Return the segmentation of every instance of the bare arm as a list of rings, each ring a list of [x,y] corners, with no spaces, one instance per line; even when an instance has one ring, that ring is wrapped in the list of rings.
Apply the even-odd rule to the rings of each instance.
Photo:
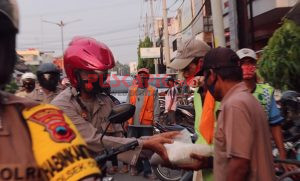
[[[279,158],[285,160],[283,159],[287,159],[286,152],[284,147],[283,138],[282,132],[281,125],[274,125],[276,126],[271,126],[271,132],[277,148],[278,148],[279,154]],[[285,171],[291,171],[297,169],[298,167],[294,165],[290,164],[281,164]]]
[[[280,125],[275,125],[277,126],[271,126],[271,132],[277,148],[278,148],[279,152],[279,155],[280,159],[286,159],[286,153],[284,147],[283,141],[282,130]]]
[[[175,99],[175,95],[176,91],[171,89],[170,92],[171,90],[170,94],[171,102],[170,103],[167,111],[170,111]]]
[[[154,102],[154,121],[158,121],[157,122],[159,121],[160,112],[159,97],[157,89],[155,92],[154,99],[155,99]]]
[[[247,159],[237,157],[233,157],[229,160],[228,167],[228,171],[226,180],[229,181],[240,181],[245,180],[246,177],[249,172],[250,166],[250,161]]]

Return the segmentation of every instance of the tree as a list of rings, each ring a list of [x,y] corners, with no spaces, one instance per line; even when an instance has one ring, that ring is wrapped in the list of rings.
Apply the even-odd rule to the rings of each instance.
[[[138,48],[138,65],[137,67],[138,69],[143,68],[148,68],[151,74],[154,74],[155,72],[154,59],[152,58],[141,58],[140,52],[140,48],[145,48],[154,46],[153,45],[153,43],[148,36],[142,41],[140,40]]]
[[[267,46],[264,48],[262,58],[259,64],[260,68],[260,73],[264,79],[277,89],[286,90],[291,90],[300,91],[300,41],[300,27],[293,21],[286,19],[281,27],[275,31],[273,35],[270,39]]]
[[[6,84],[5,89],[4,90],[13,94],[19,89],[19,88],[16,82],[14,81],[16,80],[11,80],[10,83]]]
[[[118,75],[129,75],[130,73],[130,69],[129,65],[120,63],[119,61],[116,61],[116,64],[114,68],[113,69],[112,68],[110,72],[112,71],[117,72]]]

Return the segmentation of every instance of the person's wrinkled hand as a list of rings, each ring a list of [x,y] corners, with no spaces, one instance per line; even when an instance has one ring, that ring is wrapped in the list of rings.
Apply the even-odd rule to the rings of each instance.
[[[127,133],[128,130],[128,125],[129,127],[128,121],[126,121],[123,126],[123,127]]]
[[[284,169],[287,174],[287,172],[296,171],[298,169],[299,171],[299,167],[295,165],[291,164],[288,164],[282,163],[280,164],[283,169]],[[291,176],[293,179],[300,180],[300,174],[296,174],[298,175],[293,175]]]
[[[192,154],[189,156],[195,160],[193,163],[183,165],[179,165],[180,168],[182,169],[189,170],[193,170],[195,171],[206,168],[209,168],[209,165],[211,165],[210,161],[213,161],[208,158],[210,157],[206,157],[192,153]]]
[[[151,150],[158,154],[166,163],[169,163],[168,155],[165,146],[164,148],[164,144],[172,144],[173,142],[173,138],[179,134],[179,132],[166,132],[168,133],[164,133],[149,137],[146,141],[145,139],[143,143],[143,148]]]
[[[298,169],[298,167],[296,165],[290,164],[281,163],[282,168],[287,172],[292,171]]]
[[[169,163],[171,162],[164,163],[163,165],[170,168],[179,169],[189,170],[197,171],[201,169],[210,168],[212,164],[212,160],[211,157],[206,157],[196,154],[193,153],[189,156],[195,160],[192,163],[179,165],[173,165]]]

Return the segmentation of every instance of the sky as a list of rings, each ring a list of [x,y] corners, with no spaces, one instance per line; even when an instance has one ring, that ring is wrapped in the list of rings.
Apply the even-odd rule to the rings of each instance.
[[[137,49],[139,38],[144,36],[143,29],[145,22],[146,13],[150,14],[149,3],[142,0],[18,0],[20,12],[20,30],[17,41],[17,49],[39,48],[42,51],[55,51],[54,55],[58,56],[62,54],[61,35],[61,31],[60,27],[54,24],[46,23],[43,21],[48,21],[58,23],[62,20],[63,22],[68,23],[63,29],[64,34],[64,49],[66,49],[68,44],[74,36],[90,36],[108,45],[111,49],[116,59],[122,63],[128,63],[132,61],[137,61]],[[161,0],[154,1],[154,12],[155,16],[160,16],[161,12]],[[169,0],[168,5],[178,1],[176,0]]]

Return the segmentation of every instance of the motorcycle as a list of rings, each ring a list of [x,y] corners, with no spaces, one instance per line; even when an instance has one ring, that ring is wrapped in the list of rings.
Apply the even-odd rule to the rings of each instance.
[[[182,125],[189,127],[193,127],[194,126],[194,122],[195,116],[194,118],[195,112],[194,107],[190,105],[182,105],[178,104],[176,110],[175,109],[176,119],[176,123]],[[163,99],[159,99],[160,109],[160,123],[166,125],[170,124],[165,121],[168,120],[168,115],[165,111],[165,100]]]
[[[102,180],[108,180],[112,181],[114,179],[111,177],[106,177],[106,169],[107,169],[106,165],[106,161],[116,156],[121,153],[131,150],[135,149],[139,144],[136,140],[129,143],[128,144],[113,148],[106,148],[105,147],[102,141],[104,136],[108,129],[111,124],[122,124],[134,115],[135,110],[135,106],[134,106],[130,104],[120,104],[115,106],[114,106],[110,115],[108,118],[109,123],[107,125],[101,137],[101,141],[104,148],[104,152],[101,154],[95,157],[95,159],[102,172]]]
[[[284,145],[288,160],[282,160],[278,159],[279,154],[278,150],[273,143],[273,149],[272,151],[275,163],[285,163],[300,166],[300,133],[299,135],[300,129],[300,94],[294,91],[287,91],[283,92],[282,96],[279,102],[280,109],[282,114],[284,118],[284,122],[282,124],[282,130],[284,141]],[[300,170],[296,170],[288,172],[285,172],[281,167],[275,167],[276,174],[280,180],[286,180],[284,179],[295,180],[291,176],[298,174],[300,174]]]

